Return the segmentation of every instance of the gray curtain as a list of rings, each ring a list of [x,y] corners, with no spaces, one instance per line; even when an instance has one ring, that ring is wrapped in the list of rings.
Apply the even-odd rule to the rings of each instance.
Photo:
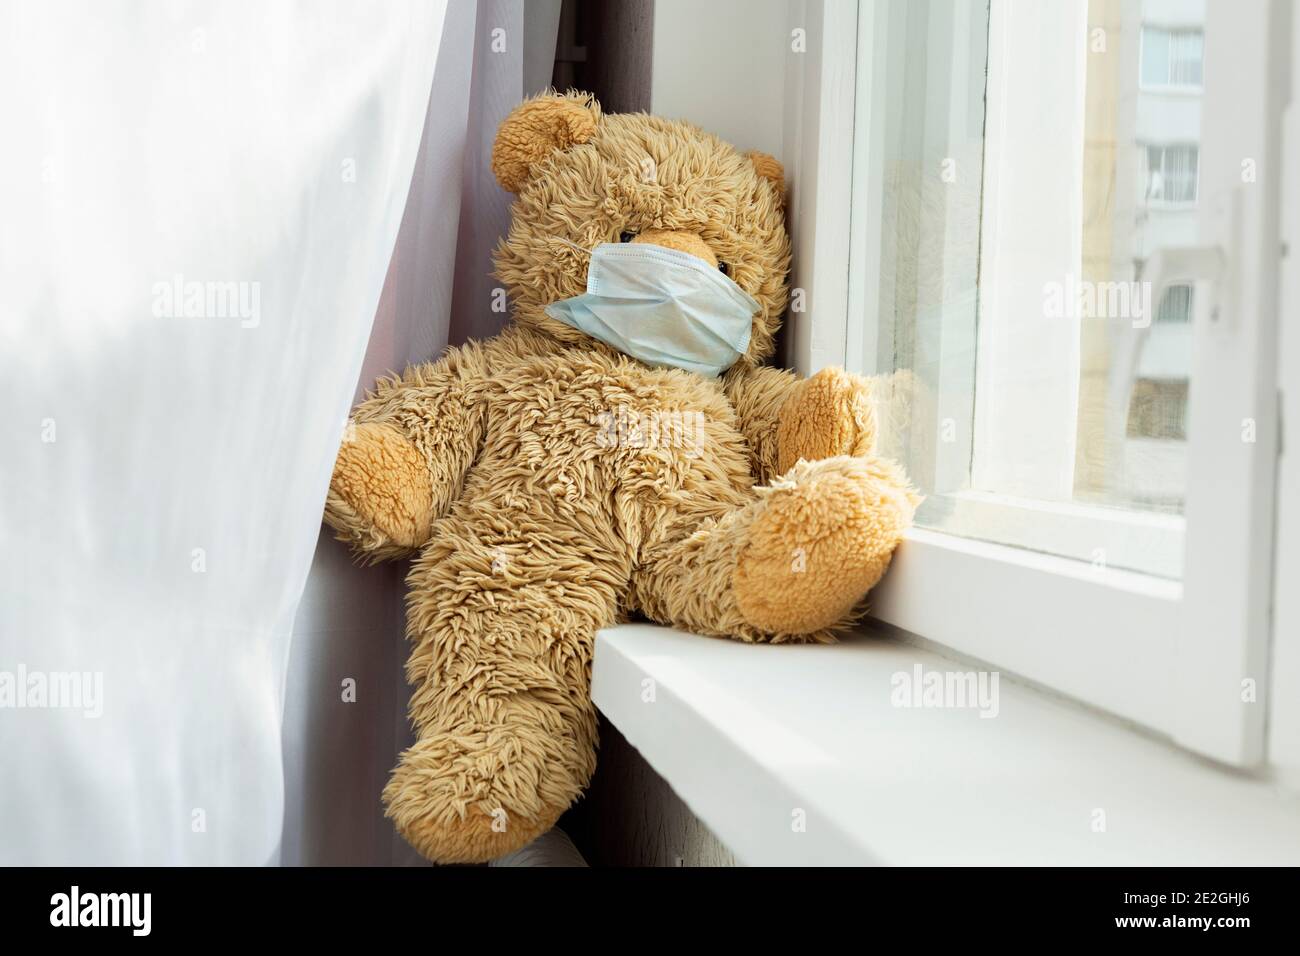
[[[508,317],[492,311],[491,249],[508,224],[510,196],[498,187],[488,167],[492,138],[501,120],[520,99],[549,85],[561,0],[507,0],[452,0],[448,11],[416,167],[358,387],[358,399],[379,375],[436,357],[447,344],[494,334]],[[380,793],[400,750],[411,742],[405,712],[409,692],[403,677],[405,563],[355,567],[345,548],[323,531],[294,627],[282,743],[286,782],[286,807],[280,860],[284,865],[413,865],[422,862],[383,819]]]

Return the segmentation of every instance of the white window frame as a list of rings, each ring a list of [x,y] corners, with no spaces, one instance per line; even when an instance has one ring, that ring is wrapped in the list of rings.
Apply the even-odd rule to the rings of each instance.
[[[1280,779],[1291,788],[1300,790],[1300,694],[1295,691],[1300,685],[1300,590],[1295,583],[1300,580],[1300,388],[1291,383],[1300,383],[1300,323],[1293,319],[1300,310],[1300,274],[1294,250],[1300,250],[1300,190],[1293,178],[1283,178],[1282,240],[1291,251],[1289,267],[1283,270],[1280,298],[1282,314],[1294,317],[1282,325],[1278,353],[1278,381],[1286,385],[1279,391],[1282,431],[1278,476],[1279,498],[1276,516],[1274,574],[1273,637],[1270,662],[1271,698],[1268,737],[1268,763]],[[1300,146],[1300,70],[1291,70],[1291,100],[1283,126],[1282,155],[1292,155]],[[1292,17],[1292,62],[1300,64],[1300,17]]]
[[[1265,752],[1275,479],[1278,451],[1277,356],[1280,150],[1277,122],[1283,101],[1279,82],[1290,56],[1290,22],[1281,0],[1270,0],[1263,17],[1241,15],[1229,5],[1209,5],[1204,34],[1206,63],[1221,49],[1236,65],[1231,80],[1206,88],[1198,207],[1201,240],[1223,251],[1180,250],[1150,265],[1161,285],[1198,278],[1194,320],[1197,343],[1188,416],[1194,421],[1187,493],[1186,563],[1181,582],[922,529],[912,530],[872,598],[873,614],[882,621],[1140,724],[1212,759],[1243,767],[1259,765]],[[798,12],[809,28],[810,57],[795,66],[804,95],[817,98],[823,112],[801,130],[797,191],[810,181],[852,184],[852,213],[847,224],[835,204],[817,196],[820,209],[794,213],[795,235],[816,236],[817,267],[797,266],[795,282],[820,309],[794,319],[790,363],[807,375],[828,364],[860,365],[874,330],[862,331],[860,319],[874,244],[865,219],[871,215],[872,136],[881,119],[871,109],[882,67],[870,53],[882,37],[882,2],[810,3]],[[1212,184],[1238,181],[1241,156],[1256,158],[1257,181],[1249,187],[1213,188]],[[853,110],[826,110],[850,85],[856,96]],[[1240,440],[1245,417],[1255,420],[1255,443]],[[1291,752],[1300,753],[1300,718],[1293,717]],[[1255,700],[1243,699],[1243,680],[1254,680]],[[1002,11],[1014,0],[991,0]]]

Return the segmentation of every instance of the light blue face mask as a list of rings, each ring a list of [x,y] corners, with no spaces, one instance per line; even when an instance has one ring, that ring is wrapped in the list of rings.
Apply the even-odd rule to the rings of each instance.
[[[546,306],[546,314],[649,365],[675,367],[714,378],[735,363],[749,348],[752,318],[761,305],[726,276],[695,255],[645,243],[605,243],[593,250],[588,272],[586,293]]]

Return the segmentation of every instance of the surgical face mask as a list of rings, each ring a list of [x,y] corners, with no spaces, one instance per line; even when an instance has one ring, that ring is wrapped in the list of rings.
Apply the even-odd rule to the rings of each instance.
[[[545,314],[651,366],[676,367],[714,378],[735,363],[749,348],[752,318],[761,306],[730,279],[695,255],[645,243],[606,243],[593,250],[584,294],[547,305]]]

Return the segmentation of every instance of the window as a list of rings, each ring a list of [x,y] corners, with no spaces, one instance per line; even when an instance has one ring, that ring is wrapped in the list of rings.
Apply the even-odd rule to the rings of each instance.
[[[1191,321],[1192,313],[1192,306],[1193,286],[1185,284],[1170,286],[1166,291],[1159,305],[1154,321],[1159,325],[1175,324],[1185,325]]]
[[[1152,26],[1143,26],[1141,34],[1141,60],[1140,73],[1142,86],[1149,89],[1170,88],[1184,88],[1199,89],[1202,83],[1203,32],[1192,29],[1168,29]]]
[[[928,496],[917,520],[922,527],[1178,580],[1182,572],[1185,450],[1176,438],[1184,411],[1173,407],[1191,372],[1188,330],[1151,326],[1155,305],[1167,311],[1191,302],[1186,284],[1154,303],[1137,270],[1156,247],[1195,242],[1195,220],[1168,218],[1153,227],[1142,203],[1121,203],[1125,156],[1154,156],[1156,196],[1195,199],[1196,145],[1142,148],[1146,130],[1168,128],[1169,117],[1157,100],[1125,114],[1120,105],[1137,91],[1136,62],[1069,49],[1072,35],[1084,31],[1084,5],[999,19],[999,4],[967,13],[965,29],[948,37],[939,28],[961,5],[929,2],[889,21],[896,48],[919,50],[887,77],[895,110],[883,122],[879,240],[863,273],[879,275],[874,300],[859,307],[893,319],[877,324],[866,348],[875,367],[895,370],[886,431],[888,452],[905,462]],[[1136,390],[1141,392],[1143,413],[1130,413]]]
[[[1148,146],[1146,150],[1146,198],[1150,201],[1173,203],[1194,203],[1197,197],[1198,151],[1196,145],[1177,145],[1173,146]]]
[[[1170,31],[1142,25],[1148,0],[994,0],[986,6],[958,0],[885,0],[858,6],[857,41],[839,54],[855,62],[852,192],[844,315],[825,307],[795,332],[821,363],[833,359],[837,334],[849,369],[877,375],[882,451],[903,462],[926,496],[913,531],[874,598],[877,618],[1141,723],[1221,760],[1250,764],[1262,749],[1262,709],[1245,706],[1241,681],[1266,668],[1269,547],[1277,453],[1275,379],[1277,250],[1276,181],[1242,190],[1241,156],[1277,158],[1281,102],[1268,85],[1286,46],[1272,42],[1266,11],[1232,12],[1190,0],[1161,0],[1160,11],[1197,27]],[[1168,97],[1165,87],[1200,85],[1205,36],[1250,66],[1221,76],[1194,97]],[[824,305],[836,297],[827,277],[810,294]],[[837,272],[818,240],[820,276]]]

